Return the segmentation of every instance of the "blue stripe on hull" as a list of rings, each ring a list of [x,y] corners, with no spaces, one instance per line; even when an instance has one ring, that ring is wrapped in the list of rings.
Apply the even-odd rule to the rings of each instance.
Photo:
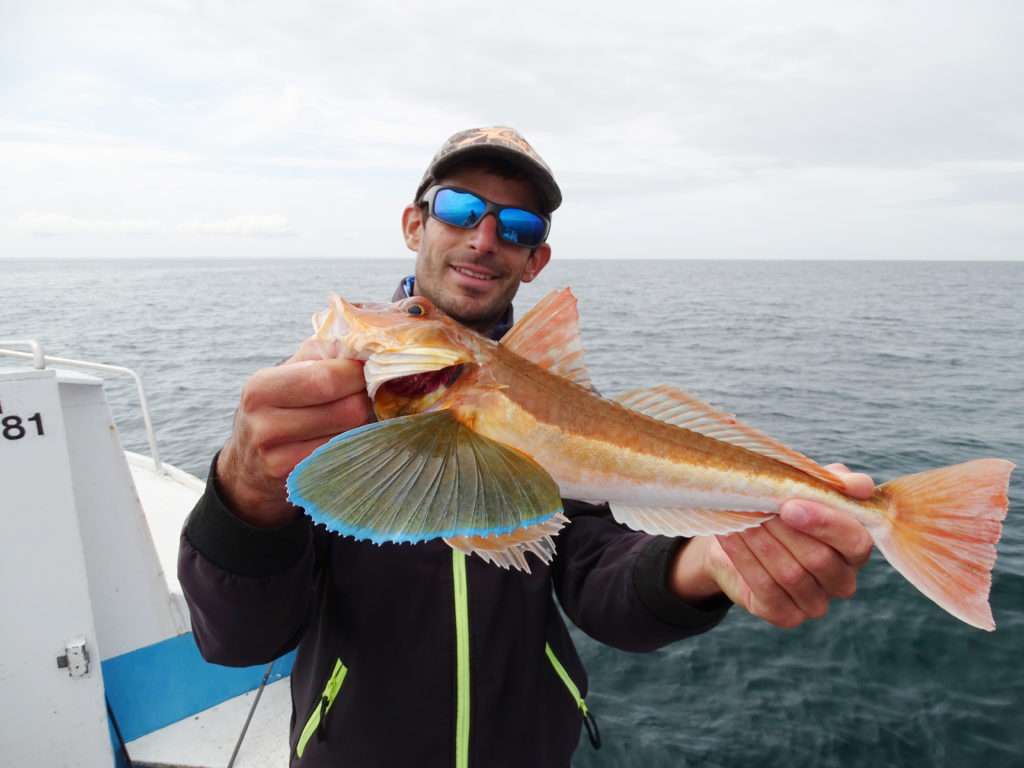
[[[258,687],[266,667],[262,665],[240,668],[226,667],[209,663],[202,658],[190,632],[102,661],[102,669],[106,693],[124,739],[128,742]],[[290,675],[295,655],[294,650],[277,660],[268,683]]]

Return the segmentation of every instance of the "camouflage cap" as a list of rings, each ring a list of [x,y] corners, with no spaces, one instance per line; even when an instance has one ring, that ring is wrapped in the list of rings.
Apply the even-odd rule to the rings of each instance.
[[[442,146],[432,159],[416,191],[415,200],[419,201],[425,191],[439,179],[457,162],[470,156],[489,157],[500,157],[520,167],[535,185],[540,195],[544,213],[549,213],[558,208],[562,201],[562,195],[550,168],[526,140],[513,128],[502,126],[463,130],[451,136]]]

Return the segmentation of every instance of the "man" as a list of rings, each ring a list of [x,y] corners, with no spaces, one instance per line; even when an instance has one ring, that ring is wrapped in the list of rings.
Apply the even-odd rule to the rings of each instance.
[[[601,641],[626,650],[646,651],[709,629],[722,620],[732,601],[777,626],[790,627],[825,613],[829,599],[853,595],[857,571],[870,555],[871,541],[858,522],[815,503],[790,501],[778,518],[757,529],[721,538],[669,539],[627,530],[613,521],[607,508],[564,499],[565,512],[573,521],[556,537],[557,553],[550,568],[532,559],[533,574],[507,571],[452,551],[439,540],[413,546],[372,544],[326,533],[285,501],[284,479],[297,462],[334,435],[373,420],[360,362],[322,359],[309,341],[284,365],[256,372],[243,389],[233,434],[215,459],[208,486],[183,532],[178,572],[191,608],[195,637],[206,659],[235,666],[265,662],[298,647],[293,674],[292,761],[303,766],[568,766],[584,721],[595,738],[585,701],[586,677],[552,597],[581,629]],[[406,245],[417,253],[415,277],[404,280],[395,296],[424,295],[455,319],[496,339],[512,324],[511,302],[520,284],[537,278],[552,256],[545,235],[562,195],[547,165],[518,133],[505,127],[458,132],[437,153],[401,219]],[[870,479],[838,465],[852,495],[868,496],[873,487]]]

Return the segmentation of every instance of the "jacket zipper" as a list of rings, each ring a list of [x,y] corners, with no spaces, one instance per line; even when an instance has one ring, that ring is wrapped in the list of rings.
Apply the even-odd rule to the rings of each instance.
[[[326,716],[335,700],[347,673],[347,668],[341,661],[337,659],[331,675],[326,684],[319,700],[310,714],[296,744],[296,758],[301,758],[309,739],[326,724]]]
[[[468,594],[465,559],[465,554],[453,548],[453,580],[455,611],[456,649],[456,717],[455,740],[455,768],[468,768],[469,759],[470,711],[470,676]]]
[[[465,554],[453,548],[453,580],[456,638],[456,693],[455,768],[468,768],[469,760],[470,711],[470,679],[468,589],[466,571]],[[555,654],[549,643],[545,643],[545,652],[554,670],[575,702],[581,714],[590,742],[595,749],[601,749],[601,739],[597,724],[577,686]]]
[[[595,720],[578,688],[567,671],[558,659],[549,643],[545,643],[545,652],[554,670],[565,686],[575,702],[581,714],[590,742],[595,749],[600,749],[601,745],[600,734]]]

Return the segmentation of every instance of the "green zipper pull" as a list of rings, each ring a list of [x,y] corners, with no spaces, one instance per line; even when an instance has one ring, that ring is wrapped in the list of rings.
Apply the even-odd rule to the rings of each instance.
[[[326,716],[334,702],[347,673],[347,667],[338,659],[335,664],[332,673],[325,686],[319,701],[311,713],[301,733],[296,746],[296,757],[301,758],[309,739],[316,733],[319,738],[323,738],[326,732]]]

